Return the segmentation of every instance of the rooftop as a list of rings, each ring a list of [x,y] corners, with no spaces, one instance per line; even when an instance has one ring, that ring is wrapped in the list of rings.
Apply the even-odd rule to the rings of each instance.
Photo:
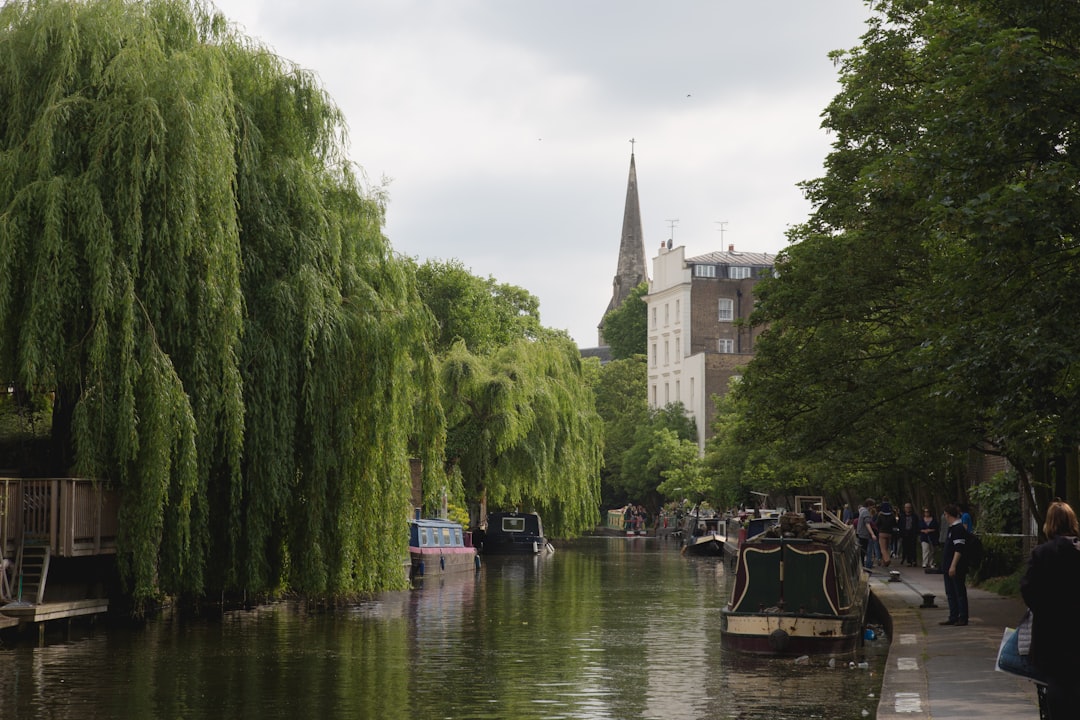
[[[772,254],[750,252],[716,251],[685,259],[686,264],[702,264],[752,266],[772,267],[775,263],[776,256]]]

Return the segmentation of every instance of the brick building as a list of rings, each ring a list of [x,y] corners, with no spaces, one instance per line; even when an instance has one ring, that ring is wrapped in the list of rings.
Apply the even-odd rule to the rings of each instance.
[[[659,408],[680,400],[697,423],[699,449],[703,451],[705,442],[712,434],[712,421],[715,414],[714,395],[723,395],[731,382],[753,355],[755,342],[760,330],[738,322],[747,320],[753,308],[753,288],[759,279],[772,273],[775,257],[769,254],[736,252],[733,245],[724,251],[686,258],[684,246],[671,248],[670,243],[661,245],[659,253],[653,260],[653,276],[645,299],[648,307],[648,401],[651,408]]]

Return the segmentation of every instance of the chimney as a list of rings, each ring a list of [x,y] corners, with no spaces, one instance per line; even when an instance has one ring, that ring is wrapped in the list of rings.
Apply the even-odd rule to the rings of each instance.
[[[735,248],[734,244],[729,244],[729,248],[728,252],[733,253],[735,252]]]

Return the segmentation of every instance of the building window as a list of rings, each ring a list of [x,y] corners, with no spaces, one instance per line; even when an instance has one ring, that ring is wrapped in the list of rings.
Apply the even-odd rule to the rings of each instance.
[[[751,268],[747,266],[731,266],[728,270],[728,275],[730,279],[746,279],[751,277]]]
[[[694,265],[694,277],[716,278],[716,265]]]
[[[655,407],[657,406],[657,387],[654,383],[651,388],[652,392],[652,406]]]
[[[665,351],[665,365],[670,364],[669,347],[669,342],[665,341],[664,345]]]
[[[669,325],[670,321],[669,310],[669,304],[665,302],[665,326]]]
[[[719,308],[719,322],[731,322],[734,318],[734,301],[730,298],[720,298],[718,306]]]
[[[654,342],[651,346],[651,353],[652,365],[654,368],[657,364],[657,346]]]
[[[675,390],[676,400],[679,401],[681,400],[681,384],[679,380],[676,380],[675,385]]]
[[[676,299],[675,311],[676,317],[675,321],[677,325],[680,321],[680,317],[681,311],[680,312],[681,301],[680,299]]]
[[[675,337],[675,362],[679,363],[681,359],[681,337]]]
[[[665,406],[670,404],[670,402],[669,383],[665,383]]]
[[[718,342],[718,348],[720,353],[734,353],[734,340],[727,338],[721,338]]]
[[[652,311],[652,325],[653,329],[657,329],[657,308],[653,306]]]

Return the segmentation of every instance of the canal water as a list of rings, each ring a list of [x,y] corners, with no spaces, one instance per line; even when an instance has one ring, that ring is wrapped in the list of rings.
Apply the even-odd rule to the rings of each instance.
[[[68,639],[50,637],[43,648],[30,641],[0,646],[0,718],[27,718],[186,718],[411,720],[418,719],[729,719],[864,719],[875,715],[887,640],[872,641],[854,655],[834,660],[746,659],[720,650],[719,612],[727,597],[729,579],[722,560],[681,556],[676,544],[662,539],[605,537],[564,542],[550,557],[486,558],[481,571],[443,580],[429,579],[418,590],[387,595],[340,610],[312,612],[290,602],[196,618],[163,617],[136,628],[103,624]],[[848,667],[865,659],[869,669]]]

